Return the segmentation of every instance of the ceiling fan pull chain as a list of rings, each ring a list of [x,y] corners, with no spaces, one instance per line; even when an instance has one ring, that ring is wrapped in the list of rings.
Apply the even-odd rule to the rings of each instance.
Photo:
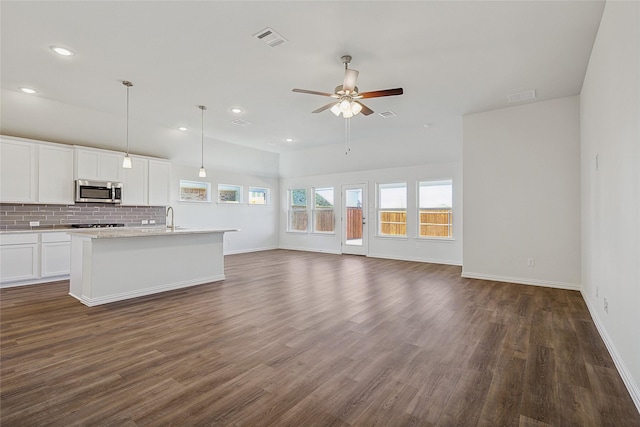
[[[344,119],[345,121],[345,155],[348,155],[351,149],[350,148],[350,118]]]

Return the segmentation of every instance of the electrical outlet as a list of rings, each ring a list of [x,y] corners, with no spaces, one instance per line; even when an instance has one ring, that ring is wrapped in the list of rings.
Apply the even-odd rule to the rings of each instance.
[[[148,224],[148,220],[143,220],[141,221],[142,225],[146,225]]]
[[[534,265],[534,258],[527,258],[527,266],[530,267],[534,267],[535,263]]]
[[[608,313],[608,301],[605,297],[604,300],[604,309],[605,313],[609,314]]]
[[[154,220],[149,220],[149,223],[152,224],[156,224],[156,221]]]
[[[420,243],[418,242],[416,242],[415,247],[416,249],[420,249]]]
[[[29,225],[33,227],[41,225],[39,221],[31,221],[30,220]]]

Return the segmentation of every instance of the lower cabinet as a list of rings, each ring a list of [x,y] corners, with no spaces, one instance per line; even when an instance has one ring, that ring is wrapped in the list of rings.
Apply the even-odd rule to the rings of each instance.
[[[0,287],[6,287],[45,282],[56,279],[68,278],[70,271],[70,236],[63,232],[49,232],[47,233],[27,233],[5,234],[0,235]]]
[[[63,233],[41,233],[41,264],[40,277],[45,278],[60,276],[68,276],[70,273],[70,235]]]
[[[0,236],[0,283],[18,282],[36,279],[39,277],[39,236],[37,232],[32,234],[13,234]]]

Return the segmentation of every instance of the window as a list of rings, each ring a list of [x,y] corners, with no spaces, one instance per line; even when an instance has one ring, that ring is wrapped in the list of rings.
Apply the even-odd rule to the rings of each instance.
[[[184,180],[180,180],[180,201],[201,202],[211,202],[211,184],[206,182],[188,181]]]
[[[419,183],[419,237],[444,238],[452,238],[452,180],[440,180],[438,181],[424,181]]]
[[[289,191],[289,222],[288,231],[297,232],[306,232],[308,229],[307,195],[307,189],[293,189]]]
[[[334,197],[334,188],[315,188],[314,193],[313,228],[313,232],[322,233],[333,233],[335,224]]]
[[[232,185],[218,184],[218,203],[238,204],[242,202],[242,186]]]
[[[378,188],[379,192],[378,197],[378,210],[379,228],[378,233],[382,236],[406,236],[406,217],[407,195],[407,187],[406,183],[393,183],[389,184],[379,184]]]
[[[270,198],[269,189],[267,188],[253,187],[249,187],[249,204],[254,205],[266,205],[270,203]]]

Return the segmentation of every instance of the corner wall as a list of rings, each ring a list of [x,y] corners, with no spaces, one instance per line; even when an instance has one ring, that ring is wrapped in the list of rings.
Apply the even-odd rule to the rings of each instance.
[[[582,225],[582,265],[583,295],[596,324],[637,407],[640,411],[640,2],[607,1],[586,74],[581,95],[580,121],[581,125]],[[604,308],[606,298],[608,310]]]
[[[463,162],[464,214],[463,277],[467,277],[572,289],[580,289],[580,161],[579,138],[579,100],[576,96],[532,103],[465,116],[463,120]]]

